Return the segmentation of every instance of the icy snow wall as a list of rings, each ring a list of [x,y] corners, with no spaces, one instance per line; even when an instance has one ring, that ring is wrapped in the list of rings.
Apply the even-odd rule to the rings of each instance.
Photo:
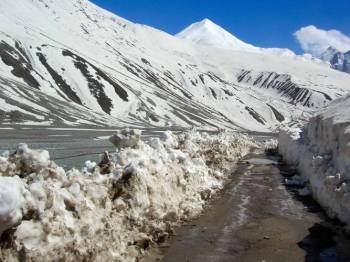
[[[302,176],[309,181],[309,185],[314,198],[320,203],[331,217],[337,217],[349,227],[350,225],[350,96],[335,101],[320,114],[310,119],[309,123],[302,128],[293,130],[289,129],[281,132],[279,138],[279,151],[283,156],[285,161],[296,166]]]

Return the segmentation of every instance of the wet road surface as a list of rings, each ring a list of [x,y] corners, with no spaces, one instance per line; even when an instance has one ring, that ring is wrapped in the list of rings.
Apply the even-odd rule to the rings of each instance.
[[[233,175],[233,179],[205,211],[202,216],[177,230],[175,235],[169,241],[159,248],[151,251],[151,255],[144,261],[164,261],[168,262],[187,261],[191,262],[220,261],[258,262],[267,261],[285,262],[302,261],[318,261],[331,262],[350,261],[350,239],[343,233],[342,228],[336,221],[330,221],[311,197],[300,197],[297,193],[298,188],[287,188],[283,182],[285,177],[294,175],[295,171],[282,164],[279,157],[274,154],[251,154],[238,164],[238,168]]]

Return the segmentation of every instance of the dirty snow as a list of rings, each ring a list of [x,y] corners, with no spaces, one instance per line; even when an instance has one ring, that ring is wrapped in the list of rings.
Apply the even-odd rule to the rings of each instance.
[[[235,162],[257,145],[246,136],[227,132],[214,135],[193,132],[176,136],[170,132],[166,132],[161,138],[154,138],[148,144],[140,140],[138,132],[130,131],[116,133],[116,137],[122,137],[124,146],[129,142],[132,147],[122,147],[118,142],[116,152],[103,159],[111,159],[111,163],[98,164],[87,161],[82,173],[75,168],[67,172],[49,159],[48,151],[30,149],[24,144],[20,144],[15,154],[5,154],[0,160],[0,189],[5,188],[0,193],[0,201],[8,203],[1,206],[0,217],[2,224],[1,231],[11,228],[12,240],[0,250],[0,258],[6,261],[17,261],[21,258],[32,261],[53,260],[74,261],[78,260],[113,261],[135,261],[145,253],[148,246],[163,242],[172,231],[174,226],[185,220],[193,218],[201,212],[206,201],[218,190],[222,188]],[[102,170],[109,170],[109,173],[102,175]],[[104,169],[104,164],[109,164],[109,169]]]
[[[279,142],[279,151],[287,162],[296,166],[303,177],[297,180],[293,178],[293,182],[298,182],[305,180],[309,182],[311,191],[313,196],[325,209],[331,217],[336,217],[349,226],[350,224],[350,163],[350,96],[335,101],[326,109],[318,115],[312,118],[306,126],[292,130],[285,130],[280,133]]]

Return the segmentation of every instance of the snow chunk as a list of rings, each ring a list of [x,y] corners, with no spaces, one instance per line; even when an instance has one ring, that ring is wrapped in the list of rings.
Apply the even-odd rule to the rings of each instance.
[[[85,173],[91,173],[95,170],[96,164],[97,166],[96,162],[88,160],[89,161],[86,161],[83,168],[82,167],[82,172]]]
[[[109,138],[109,141],[118,148],[135,147],[139,144],[141,136],[141,131],[139,130],[131,130],[127,128],[117,132],[117,133]]]
[[[164,144],[165,145],[169,147],[176,147],[178,146],[178,142],[176,136],[170,131],[166,131],[162,134],[161,138]]]
[[[6,230],[16,225],[21,221],[22,217],[22,210],[21,210],[24,200],[24,186],[21,180],[17,177],[0,177],[0,236]]]

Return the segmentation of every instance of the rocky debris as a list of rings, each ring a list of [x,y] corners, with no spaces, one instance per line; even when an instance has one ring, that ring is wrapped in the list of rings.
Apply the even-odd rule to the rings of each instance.
[[[100,173],[103,174],[107,174],[111,173],[114,169],[114,164],[112,162],[111,156],[107,151],[103,153],[101,162],[98,165],[98,166],[100,169]]]

